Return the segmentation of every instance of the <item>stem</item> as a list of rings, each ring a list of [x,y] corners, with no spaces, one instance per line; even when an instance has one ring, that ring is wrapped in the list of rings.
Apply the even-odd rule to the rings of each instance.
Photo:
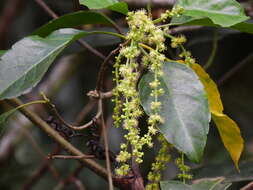
[[[181,153],[182,164],[183,163],[184,165],[184,153]],[[185,185],[186,181],[185,178],[183,176],[183,182]],[[183,175],[185,175],[185,170],[182,171]]]
[[[147,7],[148,15],[151,19],[152,17],[152,12],[151,8],[152,0],[149,0],[147,4]]]
[[[126,40],[126,37],[124,35],[112,32],[102,31],[95,31],[90,33],[97,34],[105,34],[110,35],[121,38]]]
[[[34,101],[20,105],[19,106],[15,108],[17,110],[22,108],[25,107],[35,104],[45,104],[48,102],[44,100],[36,100],[38,101]]]
[[[204,64],[204,69],[206,70],[211,66],[213,62],[217,51],[218,43],[218,34],[216,30],[214,33],[213,41],[212,50],[208,60],[206,64],[205,66]]]
[[[86,156],[81,151],[76,148],[66,140],[57,132],[53,129],[44,121],[36,114],[30,111],[29,109],[22,107],[21,109],[20,107],[20,112],[26,116],[30,121],[40,128],[52,138],[65,149],[72,154],[78,156]],[[107,174],[108,176],[106,169],[100,166],[99,164],[92,160],[88,159],[80,159],[80,160],[83,164],[94,172],[98,175],[105,179],[107,179]],[[5,100],[11,105],[16,106],[21,106],[22,104],[22,102],[18,99],[13,99],[9,100]]]
[[[106,128],[104,118],[103,111],[101,115],[102,127],[102,131],[104,142],[105,149],[106,165],[107,172],[108,176],[109,190],[113,190],[114,189],[113,186],[112,175],[111,170],[110,159],[109,152],[109,148],[108,137]],[[99,99],[99,104],[102,110],[102,99]]]
[[[50,101],[42,91],[41,93],[42,97],[43,97],[47,104],[49,108],[52,112],[59,120],[62,124],[74,130],[82,130],[87,128],[91,126],[94,122],[95,121],[101,116],[102,112],[101,108],[98,104],[98,111],[96,115],[93,119],[94,120],[92,120],[85,124],[81,126],[74,126],[66,122],[61,116],[56,108],[56,106],[50,102]]]

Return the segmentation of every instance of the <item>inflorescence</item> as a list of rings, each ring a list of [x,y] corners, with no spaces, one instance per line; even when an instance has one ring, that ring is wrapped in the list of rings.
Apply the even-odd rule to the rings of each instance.
[[[186,42],[186,38],[183,36],[175,37],[168,34],[168,28],[155,26],[156,23],[165,21],[167,19],[181,14],[183,10],[181,7],[176,7],[169,11],[164,12],[160,18],[153,21],[147,14],[145,10],[141,10],[134,12],[128,12],[127,20],[129,27],[129,31],[126,37],[128,43],[120,49],[119,55],[116,58],[116,62],[114,66],[114,79],[116,86],[113,91],[114,95],[114,99],[113,100],[115,104],[113,117],[115,126],[118,127],[122,125],[127,132],[124,136],[126,142],[120,145],[121,150],[116,159],[118,163],[120,163],[119,167],[115,169],[116,175],[122,176],[127,175],[130,169],[129,163],[131,159],[139,164],[143,162],[143,158],[144,154],[143,150],[143,146],[153,147],[153,142],[152,138],[158,133],[158,125],[164,122],[164,120],[159,113],[162,107],[159,97],[164,93],[164,89],[161,87],[160,78],[163,74],[163,64],[166,59],[163,53],[166,48],[165,43],[166,37],[171,37],[171,48],[182,47],[182,44]],[[150,95],[153,99],[150,105],[151,112],[148,121],[148,132],[142,136],[140,134],[140,130],[138,126],[138,120],[141,116],[143,112],[140,103],[139,95],[137,89],[137,85],[140,75],[139,69],[143,67],[147,68],[153,74],[153,78],[149,85],[152,90]],[[151,171],[148,176],[150,182],[146,188],[154,190],[159,189],[158,183],[161,178],[161,171],[166,167],[166,163],[170,160],[169,149],[169,144],[165,138],[160,134],[157,139],[163,144],[157,156],[155,161],[152,165]],[[181,56],[187,59],[192,59],[188,52],[184,51]],[[193,60],[187,60],[191,62]]]

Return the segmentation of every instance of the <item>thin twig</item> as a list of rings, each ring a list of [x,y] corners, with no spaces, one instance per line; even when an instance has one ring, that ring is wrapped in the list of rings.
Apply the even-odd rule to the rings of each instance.
[[[239,190],[252,190],[253,188],[253,182],[251,182],[245,186]]]
[[[72,178],[72,180],[71,180],[73,184],[77,187],[78,190],[85,190],[85,188],[82,183],[78,178]]]
[[[0,40],[1,44],[0,45],[0,49],[3,49],[5,45],[4,43],[6,39],[6,37],[13,22],[15,18],[15,17],[20,10],[24,10],[20,7],[22,7],[22,3],[26,1],[23,0],[8,0],[10,1],[6,1],[6,3],[5,7],[2,12],[2,14],[0,17]]]
[[[95,55],[100,58],[104,60],[105,58],[105,56],[94,48],[89,45],[89,44],[84,41],[80,39],[78,41],[79,44]],[[55,19],[60,17],[42,0],[35,0],[45,11],[49,15],[53,18]]]
[[[74,11],[77,11],[81,9],[81,6],[79,0],[73,0],[73,3]]]
[[[57,172],[56,168],[53,167],[48,160],[46,155],[42,150],[35,140],[34,139],[32,135],[28,132],[26,128],[23,128],[23,131],[22,131],[27,138],[30,142],[32,146],[39,155],[44,159],[47,164],[47,166],[53,175],[56,179],[60,179],[59,176],[60,176],[58,170]]]
[[[61,182],[57,184],[55,188],[52,189],[55,190],[60,190],[70,183],[74,183],[72,182],[76,183],[72,180],[74,179],[78,179],[77,178],[79,174],[82,170],[84,166],[82,165],[80,165],[80,166],[76,168],[74,172],[73,172],[67,177],[62,181]]]
[[[117,47],[117,48],[110,52],[110,53],[105,59],[101,66],[99,71],[98,76],[96,87],[96,89],[99,93],[102,89],[103,90],[104,75],[106,71],[107,67],[107,64],[112,57],[123,47],[121,46],[127,45],[125,44],[129,43],[129,41],[125,41],[125,42]]]
[[[243,60],[238,64],[226,73],[219,79],[217,83],[219,87],[220,86],[221,86],[225,84],[225,82],[226,82],[239,71],[246,65],[253,62],[253,54],[248,55],[244,60]]]
[[[95,158],[94,155],[88,155],[82,156],[78,156],[64,155],[51,155],[47,158],[52,159],[90,159]]]
[[[19,111],[23,114],[32,122],[37,126],[40,128],[52,138],[65,149],[72,154],[78,156],[86,156],[81,151],[76,148],[66,140],[57,132],[53,129],[44,121],[36,114],[30,111],[29,109],[25,108],[21,108]],[[105,179],[107,179],[108,175],[106,169],[100,166],[99,164],[92,160],[88,159],[80,159],[81,162],[90,169],[98,175]],[[16,107],[22,105],[22,102],[18,99],[12,99],[10,100],[6,100],[9,104]]]
[[[42,0],[35,0],[37,4],[41,6],[48,14],[50,16],[55,19],[59,17],[58,16],[55,12],[51,10],[49,6]]]
[[[77,116],[75,123],[75,125],[80,125],[84,120],[84,119],[88,113],[92,112],[91,111],[94,107],[96,103],[95,102],[92,98],[83,108]]]
[[[105,123],[104,118],[103,112],[102,111],[101,117],[102,131],[104,143],[105,151],[106,163],[106,167],[108,175],[109,190],[113,190],[113,183],[111,169],[110,159],[109,150],[109,145],[107,131]],[[99,99],[99,103],[102,110],[102,99]]]
[[[33,187],[46,172],[47,172],[48,168],[48,164],[52,163],[51,162],[51,160],[45,160],[43,164],[37,169],[33,173],[26,183],[25,183],[21,189],[22,190],[28,190],[32,188],[32,185]],[[58,145],[57,146],[53,152],[52,153],[52,154],[56,154],[60,153],[61,149]]]
[[[119,45],[119,47],[112,51],[110,53],[105,59],[100,68],[100,70],[98,74],[98,76],[96,88],[97,91],[101,91],[103,88],[104,75],[107,67],[107,64],[112,57],[119,51],[120,47]]]
[[[175,27],[170,29],[169,32],[171,34],[178,34],[186,32],[190,32],[198,30],[203,28],[203,26],[178,26],[180,27]]]
[[[213,62],[217,51],[218,43],[218,34],[217,29],[214,33],[212,48],[212,49],[211,53],[207,62],[204,66],[203,68],[206,70],[211,66]]]
[[[98,110],[96,115],[92,120],[85,124],[81,126],[75,126],[68,123],[63,119],[56,108],[56,106],[50,102],[50,101],[45,95],[42,91],[41,94],[43,97],[46,102],[47,100],[47,104],[52,113],[57,117],[62,124],[74,130],[81,130],[85,129],[89,127],[97,120],[98,120],[102,113],[101,107],[100,107],[98,103]]]

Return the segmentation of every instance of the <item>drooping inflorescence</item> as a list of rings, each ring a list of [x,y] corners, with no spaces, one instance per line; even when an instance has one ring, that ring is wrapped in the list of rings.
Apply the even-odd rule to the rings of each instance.
[[[182,8],[176,6],[175,8],[162,14],[160,18],[154,21],[148,16],[145,10],[141,10],[128,13],[127,20],[129,27],[129,31],[126,37],[128,43],[120,49],[119,55],[116,58],[116,62],[114,66],[114,79],[116,86],[113,92],[114,94],[114,102],[115,104],[113,117],[115,126],[117,127],[121,126],[128,132],[124,135],[126,142],[120,145],[121,150],[116,159],[120,166],[115,171],[117,175],[123,176],[128,174],[130,169],[130,159],[139,164],[143,162],[143,158],[144,154],[143,150],[143,146],[153,147],[153,136],[159,133],[158,130],[158,125],[164,121],[160,114],[162,105],[158,98],[165,92],[161,85],[160,79],[163,75],[163,65],[166,59],[165,55],[163,53],[165,49],[166,51],[165,40],[167,36],[168,28],[160,27],[155,25],[158,21],[162,22],[171,17],[176,16],[182,13]],[[149,84],[151,91],[152,102],[150,104],[150,111],[148,122],[147,133],[141,136],[138,121],[142,114],[139,95],[137,89],[137,84],[141,74],[139,69],[144,67],[148,69],[153,75],[152,81]],[[160,134],[158,139],[162,144],[161,150],[159,152],[154,163],[148,177],[150,182],[146,189],[158,189],[158,181],[160,181],[161,175],[161,170],[165,169],[166,163],[170,160],[169,149],[169,144],[165,138]],[[173,37],[171,46],[177,47],[187,40],[181,35],[180,37]]]

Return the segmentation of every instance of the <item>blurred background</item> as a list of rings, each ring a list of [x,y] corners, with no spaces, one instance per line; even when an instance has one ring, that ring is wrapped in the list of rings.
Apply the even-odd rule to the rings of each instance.
[[[194,178],[225,176],[234,183],[230,189],[236,190],[253,179],[253,73],[253,35],[227,29],[222,29],[203,27],[193,30],[183,32],[187,37],[188,41],[185,47],[192,52],[198,63],[204,66],[212,78],[217,82],[225,108],[225,113],[232,117],[239,125],[245,141],[245,149],[240,163],[241,173],[237,173],[229,156],[220,140],[218,132],[212,123],[203,160],[198,166],[189,162],[193,169]],[[59,178],[65,179],[75,171],[87,189],[97,190],[106,188],[106,182],[97,176],[88,169],[81,167],[77,161],[71,160],[52,160],[52,168],[48,168],[46,157],[50,153],[59,151],[57,145],[44,133],[19,114],[15,114],[1,129],[0,136],[0,190],[32,189],[41,190],[62,189],[67,190],[78,189],[78,185],[70,182],[68,186],[62,187]],[[38,86],[30,93],[21,98],[25,101],[31,101],[39,98],[39,92],[44,91],[57,107],[64,118],[70,122],[84,123],[92,119],[96,113],[96,105],[85,95],[95,88],[98,69],[103,60],[75,42],[58,58]],[[50,21],[52,17],[34,0],[0,0],[0,50],[8,50],[15,42],[29,35],[36,29]],[[109,36],[100,35],[85,38],[85,41],[104,55],[106,55],[118,45],[119,40]],[[109,128],[110,149],[117,154],[124,131],[113,127],[111,116],[113,105],[108,99],[106,114],[106,123]],[[62,1],[58,0],[45,0],[44,2],[59,16],[76,11],[75,1],[69,0]],[[152,10],[154,17],[172,6],[175,1],[163,0],[152,0]],[[89,137],[74,137],[69,140],[85,152],[89,151],[86,144],[90,137],[90,131],[83,131]],[[127,32],[127,27],[123,16],[117,13],[102,11],[121,26],[123,31]],[[142,168],[143,175],[147,173],[157,149],[149,150]],[[146,7],[148,1],[140,0],[127,0],[130,10]],[[174,179],[178,171],[173,161],[165,172],[164,179]],[[240,1],[244,7],[247,15],[253,18],[253,1]],[[48,119],[49,115],[41,105],[32,107],[44,120]],[[113,86],[111,72],[113,68],[109,68],[106,80],[106,90],[111,90]],[[94,26],[88,25],[80,27],[85,30],[101,29],[109,31],[113,29],[98,25]],[[6,104],[0,101],[0,112],[2,113],[11,108]],[[178,50],[169,50],[166,55],[173,58],[177,58]],[[212,53],[214,59],[210,65],[206,65]]]

